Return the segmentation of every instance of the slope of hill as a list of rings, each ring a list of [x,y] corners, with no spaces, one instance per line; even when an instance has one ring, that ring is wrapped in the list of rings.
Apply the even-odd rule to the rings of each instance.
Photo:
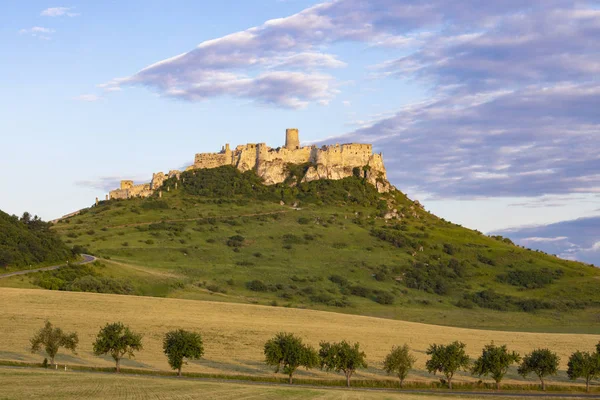
[[[597,289],[600,272],[591,266],[524,249],[501,237],[492,238],[437,218],[398,191],[382,195],[358,176],[335,181],[298,182],[305,166],[291,166],[289,180],[283,185],[264,186],[253,172],[242,173],[230,167],[185,172],[178,181],[173,178],[165,181],[161,197],[106,201],[58,224],[55,229],[68,243],[88,247],[90,252],[106,259],[98,273],[128,282],[136,294],[303,307],[461,326],[598,332],[597,313],[600,309],[600,293]]]
[[[72,252],[54,231],[50,231],[50,224],[43,221],[36,216],[32,218],[28,212],[20,218],[8,215],[0,210],[0,268],[7,269],[19,269],[31,265],[35,265],[60,262],[64,262],[74,257]]]

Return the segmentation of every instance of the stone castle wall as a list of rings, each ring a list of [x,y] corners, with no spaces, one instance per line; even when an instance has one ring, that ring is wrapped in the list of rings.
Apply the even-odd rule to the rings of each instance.
[[[286,129],[286,146],[277,148],[270,148],[264,143],[239,145],[231,151],[229,144],[225,145],[219,153],[199,153],[195,155],[194,163],[185,170],[208,168],[214,168],[231,164],[241,171],[255,170],[264,180],[266,184],[274,184],[283,182],[288,177],[287,164],[312,163],[302,181],[306,182],[318,179],[341,179],[353,175],[356,167],[361,168],[361,174],[381,192],[388,192],[392,187],[388,184],[382,154],[373,153],[372,144],[355,144],[355,143],[317,147],[311,146],[300,147],[298,129]],[[144,197],[148,196],[161,187],[165,179],[174,176],[179,177],[180,171],[170,171],[168,175],[162,172],[154,173],[150,184],[135,185],[131,180],[121,181],[120,189],[110,191],[109,198],[119,199],[139,196]]]

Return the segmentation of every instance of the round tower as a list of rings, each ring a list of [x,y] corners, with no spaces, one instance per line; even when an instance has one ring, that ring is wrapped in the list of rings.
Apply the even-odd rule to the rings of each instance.
[[[298,129],[292,128],[288,129],[286,129],[286,138],[285,147],[288,149],[298,149],[300,146],[299,137],[299,133]]]

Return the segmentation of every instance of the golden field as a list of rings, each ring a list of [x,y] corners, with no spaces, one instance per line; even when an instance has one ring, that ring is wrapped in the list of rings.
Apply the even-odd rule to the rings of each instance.
[[[221,400],[254,399],[277,400],[281,399],[298,400],[302,399],[337,400],[432,400],[440,398],[440,393],[431,395],[357,390],[287,387],[279,385],[275,386],[260,384],[243,384],[227,382],[196,381],[187,379],[145,377],[133,376],[118,376],[110,374],[57,372],[51,371],[8,369],[0,369],[0,383],[3,387],[0,399],[21,399],[42,398],[46,400],[105,399],[146,399],[150,398],[158,400],[179,399],[217,399]],[[500,397],[486,396],[486,399],[516,400],[521,397],[504,396]],[[450,395],[451,399],[475,399],[475,396]]]
[[[136,355],[134,360],[122,362],[124,367],[167,371],[169,367],[162,352],[162,337],[169,330],[179,328],[198,331],[203,335],[205,346],[205,357],[184,367],[184,372],[198,372],[273,376],[272,371],[263,364],[262,347],[265,341],[280,331],[294,332],[316,348],[320,341],[359,341],[367,356],[369,369],[355,374],[356,378],[387,379],[380,369],[384,357],[393,345],[408,343],[417,357],[416,370],[407,380],[433,379],[424,370],[426,348],[432,343],[445,343],[455,340],[465,341],[470,357],[476,357],[484,345],[495,341],[523,354],[537,347],[549,347],[561,356],[561,369],[565,369],[569,355],[576,350],[592,350],[600,340],[600,335],[533,333],[474,330],[309,310],[203,301],[7,288],[0,288],[0,360],[41,362],[43,355],[29,353],[29,339],[43,324],[46,319],[68,332],[77,331],[81,342],[76,356],[61,349],[56,362],[101,367],[113,366],[112,359],[95,357],[92,353],[92,343],[99,328],[108,322],[120,321],[143,333],[144,350]],[[337,378],[342,376],[314,370],[309,371],[299,370],[297,377],[326,378]],[[466,375],[455,378],[456,382],[474,379]],[[513,370],[507,376],[507,382],[517,377]]]

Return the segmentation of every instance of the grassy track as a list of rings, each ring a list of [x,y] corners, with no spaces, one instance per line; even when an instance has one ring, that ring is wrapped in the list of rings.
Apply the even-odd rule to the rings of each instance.
[[[37,371],[13,369],[0,369],[0,400],[42,398],[49,400],[58,399],[62,400],[81,399],[176,399],[218,399],[222,400],[233,399],[302,399],[385,400],[431,400],[443,397],[455,399],[472,399],[476,397],[457,395],[445,396],[440,394],[430,395],[356,391],[337,389],[314,389],[257,385],[250,385],[234,383],[207,382],[187,380],[126,376],[116,376],[107,374],[77,373],[58,371]],[[517,397],[485,397],[491,400],[500,399],[509,400],[520,399]]]
[[[113,365],[111,359],[95,357],[91,351],[91,345],[99,328],[108,322],[121,321],[144,334],[144,350],[133,359],[123,362],[124,367],[163,371],[169,371],[161,346],[163,334],[175,327],[200,331],[205,339],[205,359],[186,365],[183,371],[234,375],[273,376],[273,372],[264,365],[262,347],[265,341],[281,330],[293,332],[300,335],[309,343],[316,346],[323,340],[340,340],[359,341],[366,354],[370,368],[357,374],[356,379],[390,379],[381,372],[382,360],[393,345],[408,343],[417,357],[416,370],[407,378],[412,381],[422,381],[435,379],[423,371],[426,359],[425,350],[432,343],[445,343],[455,340],[465,341],[469,355],[475,357],[484,345],[492,341],[508,344],[509,348],[522,354],[540,346],[546,346],[558,352],[561,358],[561,374],[553,381],[566,383],[566,363],[571,352],[578,350],[592,350],[600,339],[597,335],[532,333],[489,331],[437,326],[377,318],[289,308],[188,300],[5,288],[0,288],[0,338],[0,359],[40,363],[44,355],[28,353],[28,340],[47,318],[67,331],[78,331],[80,339],[80,346],[77,356],[61,351],[57,358],[59,363],[77,364],[93,367],[108,367]],[[314,370],[308,371],[298,370],[297,378],[324,379],[342,379],[341,376]],[[516,382],[519,378],[512,368],[507,376],[507,382]],[[474,381],[473,377],[462,375],[457,377],[457,381]]]

